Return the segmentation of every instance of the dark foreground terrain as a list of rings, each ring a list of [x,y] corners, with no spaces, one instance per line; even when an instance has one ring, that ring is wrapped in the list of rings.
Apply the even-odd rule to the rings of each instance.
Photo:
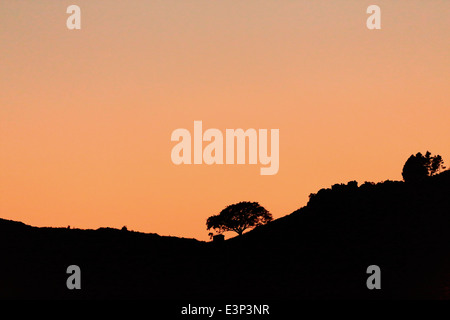
[[[421,183],[411,184],[389,181],[377,184],[366,183],[360,186],[353,182],[322,190],[311,196],[307,206],[239,237],[220,243],[207,243],[194,240],[106,228],[95,230],[32,227],[22,223],[0,219],[0,298],[140,298],[163,299],[436,299],[450,299],[450,172],[446,171]],[[68,290],[66,285],[68,265],[78,265],[81,269],[81,290]],[[365,272],[369,265],[378,265],[381,269],[381,290],[369,290],[365,284],[369,275]]]

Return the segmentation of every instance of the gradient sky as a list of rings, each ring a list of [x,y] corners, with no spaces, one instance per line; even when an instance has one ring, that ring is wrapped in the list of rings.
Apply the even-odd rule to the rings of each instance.
[[[413,153],[429,151],[443,156],[450,165],[450,18],[450,0],[404,0],[400,1],[328,0],[226,0],[222,1],[198,0],[173,1],[110,0],[36,1],[1,0],[0,5],[0,217],[39,226],[90,228],[127,226],[131,230],[207,240],[206,219],[230,204],[242,201],[258,201],[278,218],[306,204],[309,194],[335,183],[400,180],[403,163]],[[259,165],[174,165],[171,161],[171,132],[179,127],[193,130],[193,120],[202,120],[204,128],[280,129],[280,169],[276,176],[260,176]],[[66,8],[72,4],[80,5],[82,12],[82,30],[71,31],[66,28]],[[382,29],[373,31],[366,29],[366,8],[372,4],[380,5],[382,12]]]

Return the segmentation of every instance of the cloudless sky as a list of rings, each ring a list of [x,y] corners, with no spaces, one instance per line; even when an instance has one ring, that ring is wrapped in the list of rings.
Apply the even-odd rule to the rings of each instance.
[[[89,228],[126,226],[131,230],[207,240],[206,219],[230,204],[242,201],[258,201],[277,218],[288,214],[306,204],[309,194],[335,183],[400,180],[403,163],[413,153],[429,151],[441,155],[450,165],[450,76],[450,1],[440,0],[377,1],[345,0],[249,0],[121,1],[117,0],[31,1],[1,0],[0,5],[0,217],[38,226]],[[174,165],[169,155],[175,143],[170,141],[171,132],[179,127],[193,131],[193,120],[202,120],[204,128],[280,129],[280,170],[275,176],[260,176],[260,165]],[[367,7],[372,4],[380,5],[382,13],[382,30],[366,29]],[[68,30],[66,7],[75,3],[81,7],[82,30]]]

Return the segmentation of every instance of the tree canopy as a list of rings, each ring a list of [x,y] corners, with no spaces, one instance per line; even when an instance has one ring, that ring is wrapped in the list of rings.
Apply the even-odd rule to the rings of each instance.
[[[240,202],[228,206],[217,215],[212,216],[208,218],[206,224],[207,226],[207,230],[214,229],[218,234],[228,231],[233,231],[241,235],[242,235],[245,230],[268,223],[273,220],[271,213],[268,211],[257,202]]]
[[[404,165],[402,173],[403,178],[405,182],[409,182],[420,181],[429,176],[434,175],[445,169],[444,163],[442,158],[440,155],[436,155],[432,156],[428,150],[424,156],[420,152],[415,155],[411,155],[408,159]]]

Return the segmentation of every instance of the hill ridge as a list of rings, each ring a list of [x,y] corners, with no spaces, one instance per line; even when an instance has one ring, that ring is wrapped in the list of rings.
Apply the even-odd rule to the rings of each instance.
[[[3,259],[0,265],[0,298],[109,298],[198,299],[244,298],[257,299],[334,299],[439,298],[450,299],[450,232],[450,172],[446,171],[416,184],[389,180],[375,184],[350,182],[346,184],[337,184],[311,195],[307,205],[287,215],[237,237],[218,243],[108,228],[80,229],[33,227],[20,222],[0,219],[0,251]],[[73,264],[80,265],[85,290],[71,291],[65,287],[66,267]],[[368,290],[366,286],[366,268],[371,265],[378,265],[382,273],[383,290]]]

